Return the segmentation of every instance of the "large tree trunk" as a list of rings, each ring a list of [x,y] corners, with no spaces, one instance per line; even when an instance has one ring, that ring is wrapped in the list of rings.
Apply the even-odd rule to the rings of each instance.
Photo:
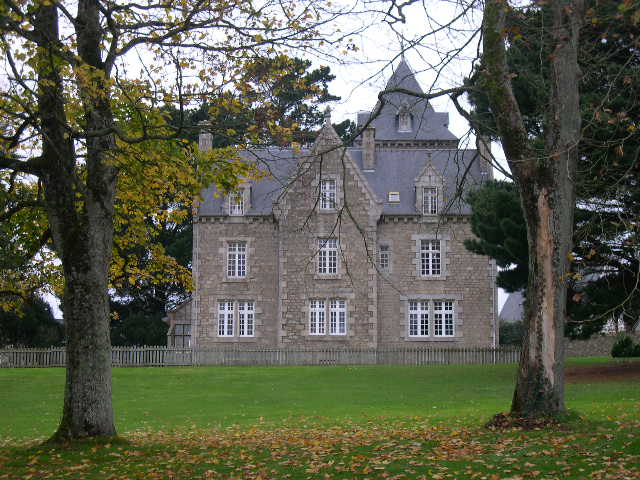
[[[111,351],[109,331],[109,307],[104,276],[93,267],[86,271],[87,259],[83,254],[77,261],[67,262],[72,264],[65,274],[65,287],[63,307],[67,336],[67,365],[63,412],[62,420],[54,437],[57,441],[99,436],[111,436],[116,434],[112,404],[111,379]],[[106,258],[98,259],[93,255],[88,259],[91,264],[105,264]]]
[[[69,137],[62,84],[57,47],[58,33],[58,14],[55,5],[43,5],[35,15],[34,30],[42,47],[38,60],[38,112],[40,119],[42,143],[42,180],[45,191],[45,202],[55,249],[62,261],[65,283],[63,309],[67,335],[67,371],[62,421],[53,439],[64,440],[97,436],[115,435],[111,391],[111,350],[109,334],[109,307],[107,293],[108,272],[111,259],[116,172],[107,160],[116,143],[112,135],[89,136],[85,143],[85,173],[78,168],[74,142]],[[95,69],[100,69],[99,38],[96,34],[97,11],[95,1],[80,0],[78,4],[77,37],[80,55],[77,61]],[[102,130],[111,126],[113,116],[109,107],[108,89],[99,79],[90,83],[84,92],[80,86],[84,109],[84,130],[90,132]]]
[[[579,75],[577,52],[582,5],[581,0],[557,0],[552,3],[552,28],[551,89],[549,115],[545,125],[545,155],[540,157],[530,144],[520,112],[511,87],[511,73],[507,69],[504,38],[505,24],[505,3],[500,0],[487,0],[483,23],[483,57],[486,73],[484,84],[509,164],[520,191],[523,210],[527,226],[529,246],[529,276],[525,314],[525,333],[516,386],[512,406],[512,413],[521,416],[543,416],[559,414],[565,410],[563,358],[566,309],[566,278],[569,268],[575,200],[574,191],[574,179],[577,157],[577,144],[580,138]]]

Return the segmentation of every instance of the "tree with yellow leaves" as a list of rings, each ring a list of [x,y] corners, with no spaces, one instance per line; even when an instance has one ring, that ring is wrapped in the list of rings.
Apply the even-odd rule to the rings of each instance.
[[[2,221],[21,226],[22,236],[3,232],[12,243],[16,237],[25,243],[15,247],[33,273],[24,277],[3,275],[3,298],[53,282],[50,277],[59,272],[67,341],[67,370],[62,420],[54,438],[63,440],[115,434],[111,392],[111,362],[108,294],[110,269],[126,273],[113,278],[133,278],[141,272],[127,270],[127,261],[112,261],[115,228],[119,230],[118,243],[134,242],[145,236],[143,217],[131,207],[146,208],[156,195],[170,196],[177,181],[189,184],[192,192],[211,179],[228,189],[247,168],[227,151],[202,159],[188,170],[183,167],[194,159],[175,140],[180,132],[170,128],[164,116],[155,113],[160,105],[175,104],[180,111],[189,100],[230,89],[250,59],[276,54],[281,49],[316,47],[321,39],[328,45],[343,38],[338,30],[334,39],[322,30],[341,12],[318,0],[305,0],[301,2],[205,0],[133,3],[107,0],[5,0],[0,6],[0,48],[4,59],[2,93],[0,97],[0,182],[2,186]],[[173,213],[169,207],[158,219]],[[193,179],[185,178],[195,171]]]

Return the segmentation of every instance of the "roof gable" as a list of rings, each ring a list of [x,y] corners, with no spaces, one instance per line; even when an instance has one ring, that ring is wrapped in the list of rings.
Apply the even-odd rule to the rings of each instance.
[[[434,168],[432,158],[432,154],[430,151],[427,155],[426,163],[424,167],[416,177],[413,182],[417,185],[431,185],[435,186],[443,184],[443,178],[441,174]]]

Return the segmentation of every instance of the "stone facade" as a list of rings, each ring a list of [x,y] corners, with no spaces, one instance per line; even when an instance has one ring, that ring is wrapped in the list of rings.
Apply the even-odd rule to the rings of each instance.
[[[488,346],[497,345],[495,326],[495,264],[490,258],[470,253],[463,245],[464,239],[472,236],[467,217],[454,217],[442,219],[437,223],[430,222],[418,217],[388,217],[383,219],[379,227],[381,244],[388,244],[394,253],[389,271],[381,274],[378,291],[380,330],[380,346],[406,346],[408,342],[441,346],[445,343],[454,346]],[[408,335],[407,317],[408,301],[415,300],[454,300],[455,337],[412,337]],[[443,245],[444,262],[441,277],[421,276],[418,270],[419,262],[418,252],[420,239],[440,238]]]
[[[425,100],[407,100],[406,95],[393,94],[376,119],[368,123],[368,115],[358,114],[359,125],[368,125],[363,139],[346,149],[327,120],[311,150],[263,150],[250,153],[270,167],[272,178],[243,185],[236,194],[221,197],[211,187],[203,192],[203,199],[194,214],[194,281],[196,289],[189,305],[194,346],[204,347],[219,345],[289,347],[497,346],[495,262],[466,250],[462,242],[471,236],[468,205],[461,200],[460,185],[463,171],[467,189],[491,176],[490,169],[476,150],[458,150],[456,138],[447,130],[447,115],[435,112]],[[407,64],[402,61],[388,85],[415,90],[419,88]],[[172,326],[182,314],[180,308],[170,315]],[[200,145],[208,145],[205,133]]]

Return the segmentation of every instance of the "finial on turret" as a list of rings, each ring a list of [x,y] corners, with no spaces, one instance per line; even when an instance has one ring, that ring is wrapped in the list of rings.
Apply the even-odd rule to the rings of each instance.
[[[324,112],[324,116],[325,124],[330,124],[331,122],[331,110],[330,106],[327,106]]]

